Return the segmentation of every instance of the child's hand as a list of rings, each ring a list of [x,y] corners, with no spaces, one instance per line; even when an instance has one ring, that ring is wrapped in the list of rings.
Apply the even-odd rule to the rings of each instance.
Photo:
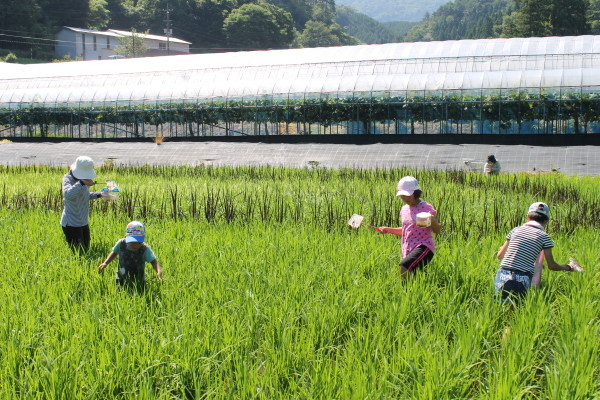
[[[99,273],[102,273],[104,269],[105,267],[106,269],[107,264],[105,263],[103,263],[99,265],[98,268]]]
[[[568,260],[570,261],[568,265],[571,267],[571,272],[581,272],[584,270],[575,259],[571,258]]]
[[[378,227],[376,230],[376,232],[383,234],[387,234],[388,233],[387,231],[387,227]]]

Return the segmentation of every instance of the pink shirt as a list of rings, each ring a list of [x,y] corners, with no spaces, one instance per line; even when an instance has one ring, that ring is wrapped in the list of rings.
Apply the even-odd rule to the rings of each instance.
[[[413,250],[420,245],[425,245],[435,254],[435,244],[432,235],[431,227],[420,227],[416,225],[416,214],[423,212],[427,212],[434,215],[438,212],[428,203],[422,200],[418,205],[411,207],[405,205],[401,208],[400,215],[402,222],[402,256],[403,258]]]

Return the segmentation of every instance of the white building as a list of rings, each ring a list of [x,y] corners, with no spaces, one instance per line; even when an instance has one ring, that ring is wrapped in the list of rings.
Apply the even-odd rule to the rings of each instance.
[[[115,51],[120,45],[118,38],[132,35],[132,32],[116,30],[98,31],[64,26],[57,34],[55,38],[59,41],[55,47],[55,53],[60,57],[67,55],[74,59],[89,60],[105,60],[112,56],[116,55]],[[143,36],[145,43],[148,48],[147,52],[138,56],[143,57],[189,54],[189,47],[191,43],[177,38],[138,33],[138,35]]]

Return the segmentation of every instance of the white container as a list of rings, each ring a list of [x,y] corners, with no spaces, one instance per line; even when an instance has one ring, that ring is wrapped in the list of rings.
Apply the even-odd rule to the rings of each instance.
[[[427,212],[422,212],[417,214],[416,215],[416,225],[420,227],[429,227],[431,224],[431,216],[433,215]]]

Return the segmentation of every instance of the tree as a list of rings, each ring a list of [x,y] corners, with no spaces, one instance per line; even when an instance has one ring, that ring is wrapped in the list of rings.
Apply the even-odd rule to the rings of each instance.
[[[108,11],[110,18],[110,25],[112,29],[127,30],[141,21],[138,13],[139,9],[131,1],[117,0],[106,0],[106,8]]]
[[[330,25],[332,24],[336,16],[335,4],[325,3],[326,2],[322,2],[315,4],[312,8],[312,16],[311,20],[326,23],[324,24]]]
[[[223,29],[228,40],[231,45],[255,48],[287,48],[292,42],[295,36],[294,24],[290,14],[281,8],[268,3],[259,3],[257,4],[245,4],[231,11],[224,21]]]
[[[25,36],[20,34],[22,32],[40,32],[41,30],[37,23],[41,15],[41,10],[36,0],[5,0],[0,8],[0,32],[14,35]],[[27,49],[31,48],[26,39],[18,38],[5,37],[1,37],[0,47],[7,49]]]
[[[498,37],[500,32],[496,32],[496,25],[501,25],[503,16],[507,14],[507,9],[513,4],[513,0],[456,0],[441,6],[431,15],[426,14],[421,23],[413,27],[404,37],[405,41],[452,40]]]
[[[590,0],[586,16],[587,21],[589,25],[590,34],[596,35],[600,34],[600,0]]]
[[[87,26],[87,20],[90,10],[89,0],[61,0],[60,2],[55,0],[40,0],[39,3],[45,16],[50,19],[49,23],[54,26],[56,30],[62,26],[77,27],[83,27]]]
[[[518,0],[522,7],[508,15],[504,19],[502,27],[502,37],[534,37],[579,35],[588,33],[588,26],[586,20],[587,4],[586,0]]]
[[[312,11],[310,6],[306,0],[265,0],[269,3],[279,7],[283,9],[291,14],[295,24],[295,28],[299,31],[303,29],[307,21],[310,20]]]
[[[115,53],[122,55],[128,58],[140,57],[148,51],[148,47],[145,41],[145,37],[148,33],[148,30],[142,33],[138,33],[135,29],[132,29],[131,34],[126,36],[116,37],[120,45],[119,47],[115,48]]]
[[[322,22],[316,21],[308,21],[304,30],[297,40],[296,44],[300,47],[324,47],[348,45],[354,45],[359,44],[358,39],[347,34],[343,30],[338,24],[334,24],[328,25]]]
[[[584,35],[590,31],[586,20],[586,16],[588,5],[587,0],[554,0],[553,3],[550,19],[550,24],[552,27],[552,35],[559,36]]]
[[[95,30],[101,30],[105,28],[109,25],[110,21],[110,13],[107,8],[108,4],[105,0],[89,0],[89,11],[87,19],[87,28]]]

